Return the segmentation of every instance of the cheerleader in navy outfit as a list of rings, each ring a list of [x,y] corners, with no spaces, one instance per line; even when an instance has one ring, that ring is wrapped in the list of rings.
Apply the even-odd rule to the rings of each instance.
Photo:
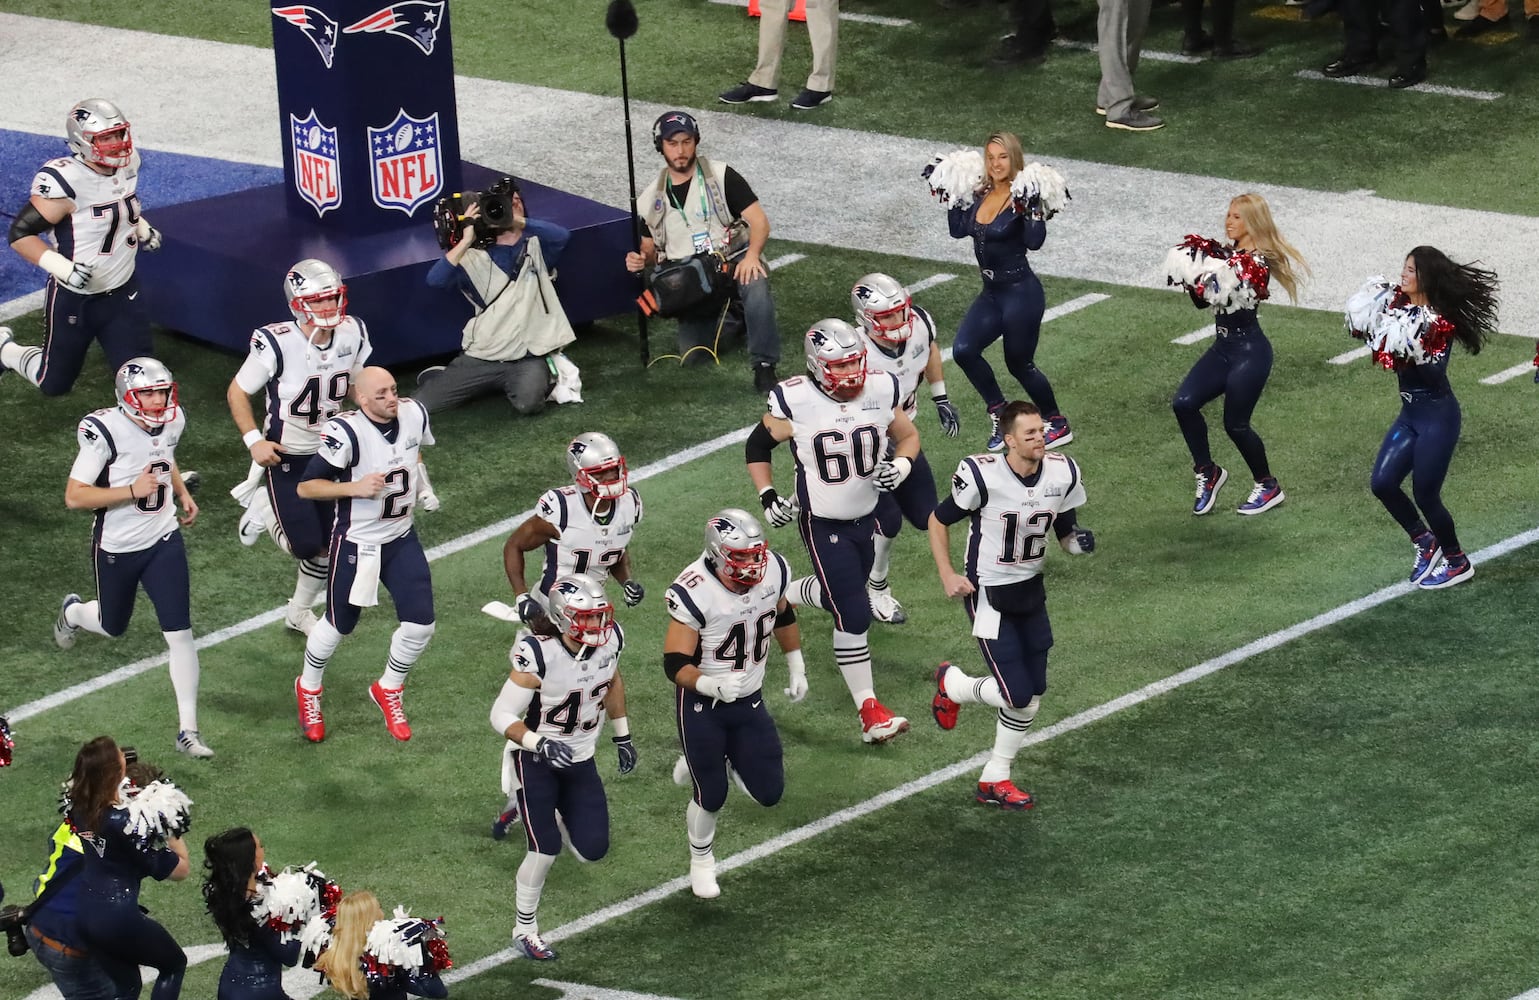
[[[1410,580],[1423,589],[1440,589],[1461,583],[1473,576],[1473,566],[1458,541],[1454,522],[1440,495],[1460,432],[1461,411],[1446,374],[1453,341],[1477,354],[1496,322],[1496,274],[1469,264],[1457,264],[1433,246],[1417,246],[1405,260],[1398,286],[1375,276],[1347,302],[1347,324],[1353,335],[1366,340],[1375,363],[1396,373],[1403,407],[1384,438],[1372,472],[1372,491],[1410,538],[1416,550]],[[1408,474],[1412,477],[1412,497],[1408,497],[1401,486]]]
[[[1202,408],[1214,399],[1224,396],[1223,425],[1252,474],[1254,485],[1247,499],[1235,509],[1239,515],[1258,515],[1282,503],[1286,497],[1271,469],[1263,441],[1250,422],[1273,365],[1273,348],[1258,323],[1258,304],[1267,298],[1272,278],[1296,301],[1299,270],[1306,274],[1309,268],[1297,250],[1278,232],[1267,202],[1259,195],[1246,193],[1231,200],[1224,223],[1227,246],[1192,235],[1167,255],[1167,281],[1184,286],[1197,309],[1214,308],[1216,333],[1214,344],[1198,359],[1177,390],[1171,405],[1193,460],[1196,488],[1193,515],[1205,515],[1212,510],[1229,473],[1213,460]]]
[[[1044,288],[1028,262],[1027,253],[1041,248],[1047,235],[1046,220],[1058,208],[1050,191],[1034,187],[1023,189],[1022,174],[1028,174],[1020,141],[1013,133],[997,132],[989,137],[983,153],[983,167],[975,188],[937,185],[942,161],[959,159],[958,154],[940,158],[925,174],[934,193],[951,202],[947,217],[953,238],[971,238],[984,286],[961,321],[953,345],[953,357],[986,403],[993,428],[986,448],[996,452],[1004,447],[997,420],[1007,401],[991,366],[983,357],[983,351],[1001,337],[1007,367],[1042,413],[1046,422],[1046,446],[1050,449],[1068,444],[1073,436],[1047,377],[1034,363],[1045,307]],[[1033,170],[1045,170],[1062,186],[1057,172],[1034,163]]]
[[[252,906],[260,898],[258,875],[262,873],[265,853],[262,843],[248,828],[235,828],[208,838],[204,846],[206,875],[202,889],[208,909],[230,952],[219,982],[217,1000],[290,1000],[282,986],[282,969],[295,966],[300,958],[300,941],[256,920]]]
[[[141,879],[182,881],[190,872],[187,849],[180,837],[147,838],[126,832],[131,819],[120,794],[125,784],[127,761],[112,738],[101,736],[84,745],[78,753],[69,786],[69,815],[85,847],[78,891],[77,929],[88,950],[113,982],[116,998],[138,998],[142,987],[140,966],[150,966],[158,973],[150,994],[151,1000],[178,1000],[187,958],[170,934],[137,905]]]
[[[347,893],[339,902],[328,944],[315,961],[314,968],[323,975],[333,990],[350,1000],[405,1000],[409,996],[446,999],[448,991],[438,972],[439,967],[430,962],[414,969],[383,966],[377,961],[369,946],[376,925],[387,922],[383,910],[375,896],[367,890]],[[440,968],[449,968],[446,961]]]

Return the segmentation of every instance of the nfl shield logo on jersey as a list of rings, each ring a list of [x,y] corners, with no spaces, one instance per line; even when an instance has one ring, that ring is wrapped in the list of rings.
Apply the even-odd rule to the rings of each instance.
[[[340,205],[342,196],[338,154],[337,128],[322,125],[313,109],[303,121],[290,113],[295,187],[301,198],[313,207],[319,216]]]
[[[402,109],[389,126],[367,128],[371,161],[371,180],[374,202],[381,207],[400,210],[410,216],[420,206],[433,200],[442,189],[442,178],[438,118],[437,112],[424,119],[413,118]]]

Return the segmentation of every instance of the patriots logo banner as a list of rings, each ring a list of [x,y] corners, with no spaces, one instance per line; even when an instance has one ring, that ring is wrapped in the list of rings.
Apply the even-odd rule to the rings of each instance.
[[[391,123],[383,127],[367,127],[371,164],[370,175],[374,203],[380,207],[399,210],[410,216],[419,207],[435,198],[443,187],[438,112],[424,119],[413,118],[402,109]]]
[[[294,164],[294,183],[299,196],[315,209],[319,217],[340,205],[342,198],[337,129],[321,124],[313,108],[303,120],[290,113],[291,140]]]
[[[317,8],[303,5],[270,8],[273,15],[299,28],[315,47],[327,69],[332,68],[339,24]]]
[[[446,3],[442,0],[400,0],[344,28],[342,33],[385,33],[405,39],[415,45],[426,55],[432,54],[443,19]]]

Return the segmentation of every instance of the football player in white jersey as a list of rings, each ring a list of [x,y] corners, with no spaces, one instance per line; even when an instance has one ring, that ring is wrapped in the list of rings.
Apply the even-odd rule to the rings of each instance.
[[[944,433],[955,438],[961,429],[960,414],[947,395],[934,322],[926,310],[912,304],[912,297],[902,284],[887,274],[873,273],[860,278],[852,288],[851,301],[859,329],[868,342],[867,365],[871,371],[885,371],[899,379],[903,411],[912,422],[917,419],[917,392],[920,381],[926,381]],[[882,494],[877,505],[873,566],[866,584],[874,618],[880,621],[902,625],[907,616],[888,585],[891,548],[905,520],[920,531],[927,531],[929,518],[937,502],[936,482],[922,449],[914,460],[914,468],[896,490]]]
[[[825,319],[810,328],[804,338],[807,374],[780,381],[769,395],[767,412],[744,446],[749,473],[770,523],[778,528],[797,520],[816,575],[793,582],[791,604],[821,606],[834,614],[833,645],[837,663],[860,714],[863,742],[882,743],[908,730],[908,720],[894,715],[875,697],[867,635],[873,615],[864,584],[873,566],[874,511],[880,491],[896,489],[910,473],[921,442],[912,421],[902,412],[898,380],[885,372],[868,378],[865,340],[843,320]],[[779,496],[772,483],[771,449],[789,439],[796,475],[795,500]],[[895,457],[885,460],[889,438]]]
[[[248,356],[227,389],[227,404],[253,460],[252,490],[239,487],[234,492],[247,495],[247,507],[238,525],[241,542],[251,546],[264,532],[299,561],[297,582],[284,619],[288,628],[307,635],[317,620],[312,608],[325,585],[328,569],[327,554],[335,503],[300,500],[296,489],[312,457],[320,448],[320,429],[341,410],[353,380],[367,363],[372,349],[362,320],[347,314],[346,286],[337,270],[321,260],[306,258],[289,269],[282,283],[294,320],[266,325],[253,332]],[[265,400],[262,428],[258,428],[250,395],[263,391]]]
[[[54,639],[63,650],[74,646],[80,629],[113,638],[126,632],[140,585],[151,600],[169,650],[169,671],[180,717],[176,749],[193,757],[213,757],[213,751],[201,740],[197,715],[199,661],[190,620],[190,588],[187,558],[180,527],[191,526],[199,511],[179,472],[174,453],[186,426],[171,371],[154,358],[142,357],[125,362],[114,379],[118,407],[97,410],[81,419],[77,433],[79,449],[64,492],[67,508],[95,511],[93,538],[97,599],[84,603],[76,593],[65,596],[54,626]],[[178,517],[173,499],[183,508]]]
[[[1007,448],[1003,455],[981,454],[963,459],[953,477],[951,494],[937,505],[928,529],[932,554],[947,597],[962,598],[990,675],[976,678],[945,662],[936,669],[932,714],[943,731],[956,727],[960,704],[983,703],[998,709],[995,742],[979,781],[975,800],[1012,811],[1033,807],[1033,796],[1011,782],[1011,766],[1036,715],[1046,686],[1047,654],[1053,642],[1041,573],[1050,531],[1066,552],[1079,556],[1095,550],[1093,532],[1077,524],[1076,511],[1086,500],[1079,468],[1066,454],[1046,452],[1044,420],[1034,403],[1009,402],[1000,415],[999,428]],[[957,574],[951,560],[948,525],[969,520],[965,574]]]
[[[112,369],[117,372],[129,359],[152,354],[150,327],[134,274],[137,252],[158,250],[162,236],[143,218],[137,194],[140,159],[133,146],[130,124],[113,103],[92,97],[75,105],[66,117],[65,130],[72,155],[48,161],[33,178],[29,197],[10,225],[8,240],[15,253],[49,273],[45,294],[45,341],[41,348],[16,345],[8,329],[0,326],[0,374],[12,369],[49,396],[67,394],[80,374],[91,339],[99,339]],[[51,231],[56,249],[42,237]]]
[[[380,678],[369,688],[369,696],[382,712],[390,735],[401,742],[412,736],[401,697],[408,672],[425,650],[436,626],[429,566],[413,523],[414,511],[428,486],[419,449],[434,442],[426,409],[412,399],[398,396],[394,377],[384,367],[364,367],[354,381],[354,396],[359,408],[332,418],[321,431],[321,449],[312,457],[297,491],[300,499],[337,502],[330,544],[326,612],[306,637],[303,672],[294,682],[301,731],[308,742],[321,742],[326,734],[321,705],[324,669],[344,635],[351,634],[364,607],[378,604],[378,585],[383,582],[394,603],[399,624],[392,636],[388,660]]]
[[[597,577],[574,573],[557,579],[549,592],[549,615],[558,634],[550,636],[521,635],[511,650],[512,670],[490,712],[491,727],[518,747],[511,755],[519,785],[518,796],[528,851],[516,877],[516,919],[512,946],[524,957],[543,961],[558,957],[538,934],[537,910],[546,877],[566,841],[581,861],[590,862],[604,858],[609,846],[609,818],[604,788],[593,758],[606,715],[611,722],[621,775],[632,773],[639,759],[629,733],[624,685],[618,666],[625,636],[613,619],[613,607]]]
[[[725,802],[730,769],[743,792],[763,807],[777,804],[785,790],[781,740],[762,693],[771,636],[785,653],[790,679],[784,694],[794,703],[803,700],[808,688],[796,615],[785,597],[791,578],[785,558],[769,551],[760,522],[742,509],[730,508],[719,512],[705,524],[705,552],[677,577],[665,597],[670,619],[664,647],[664,670],[676,687],[676,717],[683,754],[675,768],[675,781],[694,787],[685,816],[690,849],[690,877],[693,894],[704,899],[720,896],[713,845],[718,814]]]

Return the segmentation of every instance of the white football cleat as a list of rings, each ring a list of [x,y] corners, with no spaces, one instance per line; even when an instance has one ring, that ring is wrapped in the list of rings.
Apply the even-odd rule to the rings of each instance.
[[[53,633],[55,641],[59,648],[66,650],[72,648],[75,643],[80,627],[69,623],[67,616],[68,609],[73,605],[82,603],[78,594],[70,593],[63,598],[59,614],[54,625]]]
[[[716,876],[716,862],[713,853],[703,858],[692,858],[690,865],[690,877],[691,889],[696,898],[711,899],[721,896],[721,892]]]
[[[906,624],[906,614],[903,608],[893,595],[889,586],[879,590],[868,587],[868,596],[873,617],[882,622],[893,624]]]
[[[214,751],[201,740],[199,730],[183,730],[178,733],[176,744],[176,750],[191,757],[205,759],[215,757]]]
[[[265,489],[254,494],[241,516],[238,525],[238,536],[242,545],[248,547],[254,546],[261,537],[268,532],[269,519],[272,513],[271,502]]]
[[[675,784],[681,787],[689,787],[692,783],[692,779],[686,758],[681,754],[673,767],[672,778]]]
[[[311,608],[296,608],[290,605],[287,610],[284,620],[285,627],[307,637],[318,622],[318,617]]]

